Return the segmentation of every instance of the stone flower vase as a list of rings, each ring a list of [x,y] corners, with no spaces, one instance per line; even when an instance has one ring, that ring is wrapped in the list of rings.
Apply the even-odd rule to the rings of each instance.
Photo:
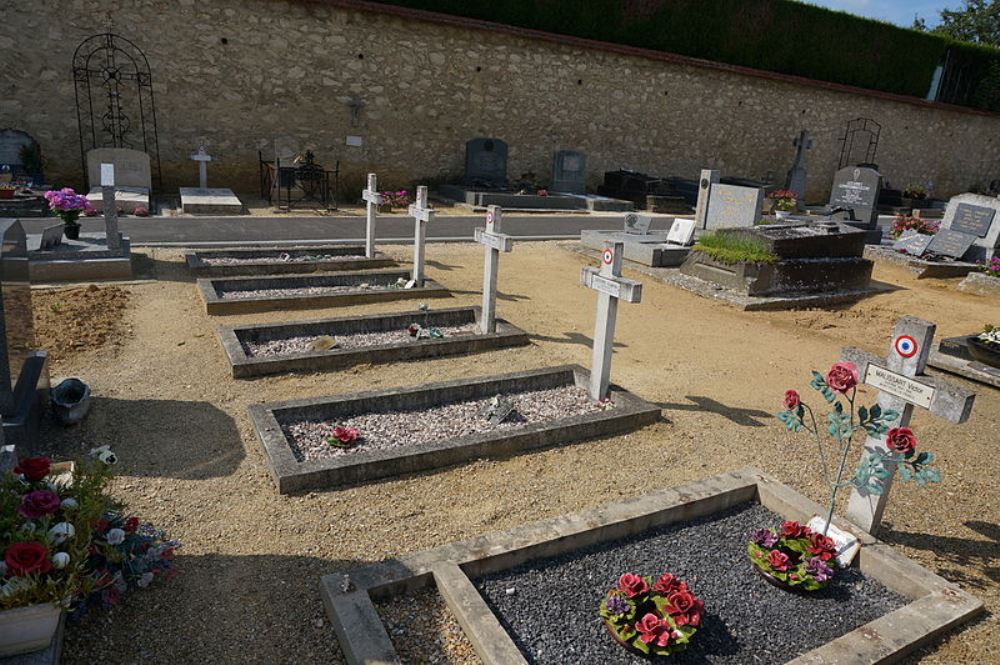
[[[41,603],[18,608],[0,611],[0,657],[29,653],[47,648],[52,641],[57,632],[63,608],[51,603]]]
[[[89,410],[91,399],[91,390],[88,384],[76,378],[68,378],[51,389],[50,397],[54,415],[61,424],[69,426],[81,422]]]

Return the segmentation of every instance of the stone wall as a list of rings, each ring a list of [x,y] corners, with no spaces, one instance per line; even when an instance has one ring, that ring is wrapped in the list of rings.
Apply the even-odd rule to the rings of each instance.
[[[71,62],[74,49],[86,36],[105,31],[108,11],[113,14],[114,30],[142,47],[152,67],[165,194],[197,183],[197,165],[187,159],[203,136],[217,160],[209,166],[209,185],[229,186],[246,195],[257,191],[258,148],[268,152],[276,134],[295,137],[327,166],[340,159],[346,191],[360,190],[365,171],[378,171],[381,184],[394,187],[461,176],[466,139],[481,136],[501,137],[510,144],[510,177],[530,170],[547,179],[555,149],[578,149],[588,153],[591,186],[596,186],[605,170],[627,167],[658,174],[696,177],[701,168],[718,168],[726,175],[783,178],[794,156],[792,141],[802,127],[811,130],[816,144],[808,154],[810,201],[825,200],[840,151],[839,138],[849,120],[863,115],[883,124],[877,160],[883,174],[897,187],[912,182],[932,183],[935,195],[946,196],[1000,177],[1000,117],[935,105],[903,102],[883,95],[841,90],[770,76],[754,76],[693,63],[496,30],[357,8],[348,1],[218,0],[38,0],[8,4],[0,24],[0,52],[12,55],[0,72],[0,126],[26,130],[40,141],[51,182],[81,186],[82,178]],[[363,137],[362,147],[345,146],[347,135]],[[352,119],[351,98],[364,104]]]

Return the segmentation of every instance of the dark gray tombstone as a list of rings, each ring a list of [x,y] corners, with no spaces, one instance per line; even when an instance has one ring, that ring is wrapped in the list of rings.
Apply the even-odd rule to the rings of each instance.
[[[490,138],[476,138],[467,142],[466,151],[464,185],[472,187],[479,187],[491,189],[505,189],[507,185],[507,166],[508,146],[504,140]]]
[[[963,260],[971,262],[983,261],[987,262],[1000,253],[1000,199],[976,194],[967,193],[955,196],[948,202],[941,228],[967,234],[975,240]]]
[[[911,255],[917,257],[922,256],[926,251],[933,238],[933,236],[918,233],[918,232],[912,229],[904,232],[893,244],[893,250]]]
[[[553,169],[551,191],[558,192],[584,194],[586,190],[586,156],[584,152],[565,150],[555,152],[553,163]]]
[[[848,166],[837,171],[834,178],[829,204],[830,208],[842,208],[848,211],[852,211],[854,220],[865,224],[867,228],[873,229],[877,228],[877,216],[876,205],[882,186],[882,176],[876,171],[869,168],[857,166]]]
[[[976,236],[958,231],[942,228],[938,232],[932,239],[927,248],[927,252],[933,254],[954,259],[960,259],[966,254],[976,241]]]

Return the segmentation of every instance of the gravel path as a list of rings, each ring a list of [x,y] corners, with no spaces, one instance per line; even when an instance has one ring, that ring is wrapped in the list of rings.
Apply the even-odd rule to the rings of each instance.
[[[403,665],[478,665],[482,663],[456,619],[435,589],[424,589],[379,603],[376,607]]]
[[[354,260],[366,258],[362,255],[335,255],[325,254],[294,256],[286,254],[282,256],[268,257],[212,257],[202,258],[203,262],[209,265],[237,265],[251,263],[259,264],[263,263],[269,264],[320,262],[346,260]]]
[[[242,345],[249,357],[271,357],[303,354],[311,352],[311,344],[324,335],[302,335],[258,342],[252,340],[244,341]],[[415,343],[431,339],[423,336],[419,341],[404,329],[334,336],[337,342],[337,349],[350,349],[408,342]],[[447,337],[476,334],[477,324],[467,324],[459,326],[445,326],[436,328]],[[420,321],[417,316],[414,321]]]
[[[305,287],[247,290],[236,289],[232,290],[218,289],[217,292],[222,299],[230,299],[234,300],[276,297],[321,295],[346,292],[388,290],[389,285],[379,284],[362,283],[354,285]]]
[[[340,420],[283,423],[282,427],[297,461],[307,461],[334,457],[379,449],[383,450],[415,445],[441,439],[449,439],[495,429],[485,418],[478,416],[479,412],[492,398],[474,400],[448,404],[422,411],[397,411],[364,413]],[[554,389],[506,394],[515,402],[516,414],[495,428],[510,429],[533,423],[560,419],[599,411],[604,408],[592,401],[585,389],[574,386],[567,386]],[[330,445],[327,440],[333,427],[338,425],[358,429],[362,443],[349,449],[342,449]]]
[[[629,540],[593,547],[571,554],[527,564],[477,581],[477,586],[532,664],[645,663],[613,642],[597,614],[599,602],[624,571],[655,577],[666,571],[683,578],[705,603],[704,626],[685,652],[671,656],[672,663],[777,664],[785,662],[906,604],[907,600],[854,569],[842,571],[836,582],[826,589],[807,596],[786,592],[770,585],[755,574],[745,552],[749,534],[757,528],[780,524],[781,518],[757,504],[745,504],[726,512],[685,525],[662,528]]]

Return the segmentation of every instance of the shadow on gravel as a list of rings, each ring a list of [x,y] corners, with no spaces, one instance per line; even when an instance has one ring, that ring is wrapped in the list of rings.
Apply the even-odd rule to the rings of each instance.
[[[562,337],[558,337],[542,335],[529,335],[532,341],[544,341],[556,343],[581,345],[589,348],[593,348],[593,338],[577,332],[563,332]],[[629,348],[626,344],[618,342],[614,342],[612,347],[616,349]]]
[[[773,414],[761,410],[730,407],[710,398],[702,396],[685,396],[685,399],[690,400],[694,404],[687,404],[660,402],[655,404],[663,409],[669,411],[702,411],[720,415],[738,425],[748,427],[765,427],[765,423],[760,422],[757,418],[772,418]]]
[[[530,297],[523,295],[508,294],[497,290],[497,299],[503,301],[511,302],[530,301]],[[456,295],[474,295],[481,296],[483,291],[477,290],[467,290],[449,289],[449,292]]]
[[[425,265],[439,270],[449,272],[464,267],[462,266],[449,264],[434,260],[425,260]]]
[[[135,279],[154,279],[160,281],[169,281],[185,283],[195,283],[196,276],[189,272],[184,264],[176,261],[166,261],[152,258],[150,255],[138,252],[133,252],[132,259],[133,274]]]
[[[985,536],[991,540],[986,540],[905,532],[894,529],[890,523],[886,523],[877,535],[882,540],[891,545],[898,545],[932,552],[943,561],[936,572],[947,580],[965,587],[984,589],[1000,582],[1000,543],[997,538],[1000,533],[1000,526],[992,523],[972,520],[964,522],[965,526]],[[955,568],[947,567],[948,563],[982,572],[982,576]]]
[[[88,415],[81,425],[65,428],[47,418],[43,424],[40,440],[44,442],[45,451],[59,457],[76,458],[86,454],[90,448],[109,444],[121,460],[121,473],[153,477],[168,477],[186,480],[201,480],[231,475],[243,460],[245,453],[239,432],[233,419],[229,415],[206,402],[167,400],[129,400],[95,397]]]

